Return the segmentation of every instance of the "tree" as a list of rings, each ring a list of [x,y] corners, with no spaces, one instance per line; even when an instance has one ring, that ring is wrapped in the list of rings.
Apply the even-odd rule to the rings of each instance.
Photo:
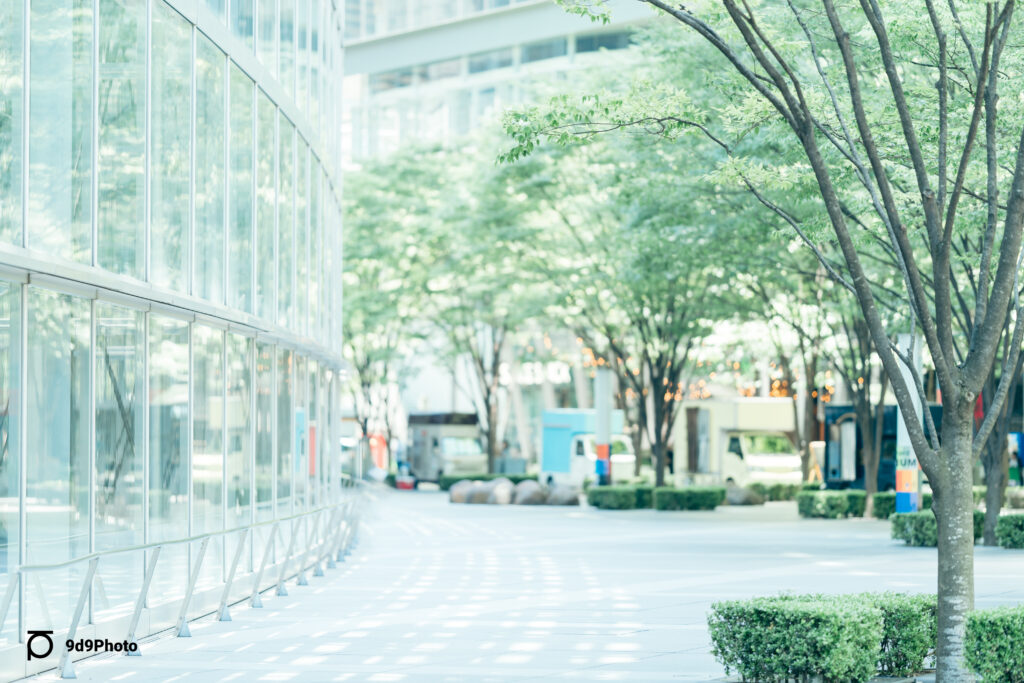
[[[901,371],[903,353],[893,345],[865,267],[855,226],[865,231],[894,258],[900,283],[900,304],[911,312],[933,363],[944,400],[941,434],[924,410],[924,425],[908,420],[910,441],[933,490],[938,530],[938,616],[937,673],[939,681],[970,680],[963,657],[967,613],[973,608],[972,464],[984,447],[1007,394],[1024,332],[1017,282],[1024,211],[1024,131],[1018,106],[999,102],[999,89],[1020,92],[1021,50],[1007,44],[1016,8],[1014,0],[981,4],[924,0],[920,12],[907,12],[907,5],[871,0],[837,6],[834,0],[822,0],[820,11],[799,0],[751,5],[747,0],[725,0],[693,9],[659,0],[644,0],[696,39],[675,41],[673,48],[688,56],[710,46],[719,56],[717,77],[736,105],[716,113],[670,87],[646,96],[605,99],[593,95],[538,116],[530,112],[510,116],[507,127],[517,143],[507,160],[530,152],[543,135],[563,139],[636,124],[663,134],[697,133],[713,138],[729,155],[729,165],[764,205],[804,237],[834,279],[856,296],[867,329],[903,414],[913,414],[913,396],[926,393],[918,372],[907,382]],[[745,156],[739,128],[767,128],[802,152],[803,168],[813,176],[830,231],[847,271],[837,273],[817,249],[814,226],[803,224],[785,209],[785,197],[759,189],[758,177],[771,163]],[[988,414],[975,432],[974,404],[994,366],[998,341],[1012,321],[1012,341]],[[954,305],[973,311],[970,338],[955,333]],[[603,2],[564,0],[570,10],[601,18]],[[954,257],[952,245],[967,234],[981,246]],[[963,295],[962,285],[971,275],[978,281],[973,302]]]

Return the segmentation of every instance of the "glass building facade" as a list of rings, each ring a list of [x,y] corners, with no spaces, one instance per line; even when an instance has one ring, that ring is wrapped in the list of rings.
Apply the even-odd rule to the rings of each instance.
[[[317,508],[340,496],[337,434],[341,328],[340,116],[342,9],[332,0],[7,0],[0,2],[0,599],[19,566],[61,563],[92,553],[244,526]],[[65,629],[86,569],[80,562],[48,573],[45,582],[21,581],[0,632],[0,652],[23,641],[26,629]],[[130,611],[143,579],[143,555],[128,552],[101,563],[88,601],[90,624]],[[162,600],[180,597],[193,553],[185,546],[168,546],[149,592]],[[208,549],[200,584],[224,580],[226,543]],[[267,528],[255,533],[242,570],[253,568],[270,537]]]

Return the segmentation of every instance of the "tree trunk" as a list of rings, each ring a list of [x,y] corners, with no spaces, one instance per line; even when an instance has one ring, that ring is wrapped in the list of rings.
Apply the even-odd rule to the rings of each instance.
[[[995,531],[1002,505],[1007,478],[1005,474],[1006,470],[1003,463],[1007,463],[1008,457],[1004,439],[1002,443],[997,444],[989,443],[986,448],[986,455],[989,455],[989,449],[997,449],[999,454],[997,462],[992,462],[993,458],[985,457],[985,483],[986,487],[985,500],[985,514],[983,543],[987,546],[998,546]]]
[[[873,497],[877,490],[877,484],[879,464],[879,453],[875,450],[872,426],[870,402],[869,404],[866,398],[861,401],[857,401],[858,405],[856,411],[857,415],[856,419],[862,442],[861,454],[864,471],[864,483],[866,496],[864,516],[870,518],[873,510]]]
[[[498,440],[498,409],[496,392],[489,394],[487,402],[487,408],[488,428],[486,433],[487,447],[488,473],[494,473],[495,469],[495,461],[497,456]]]
[[[955,411],[951,410],[944,416],[957,421],[946,434],[952,437],[943,441],[939,454],[943,470],[932,484],[938,531],[938,611],[937,680],[946,683],[973,682],[974,678],[966,669],[964,658],[966,619],[974,604],[974,571],[973,560],[974,542],[971,458],[973,420],[971,408]]]

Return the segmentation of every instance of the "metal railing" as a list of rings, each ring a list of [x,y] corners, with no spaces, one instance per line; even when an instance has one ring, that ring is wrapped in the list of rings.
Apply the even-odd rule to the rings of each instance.
[[[230,621],[231,590],[246,541],[261,527],[271,527],[270,533],[265,542],[259,567],[254,573],[251,594],[233,604],[248,602],[252,608],[262,608],[261,593],[274,588],[277,596],[287,596],[286,581],[294,577],[298,586],[307,586],[306,571],[312,567],[314,576],[323,576],[323,568],[333,568],[349,553],[358,525],[362,481],[350,479],[345,500],[285,517],[169,541],[156,542],[111,549],[52,564],[22,565],[14,570],[0,605],[0,632],[2,632],[14,597],[30,575],[88,563],[85,575],[65,638],[60,645],[62,650],[58,666],[62,678],[75,678],[71,654],[65,642],[74,640],[101,560],[116,555],[139,552],[148,554],[142,583],[128,625],[125,641],[130,647],[123,648],[126,655],[140,655],[136,633],[162,549],[169,546],[200,544],[189,572],[187,586],[173,627],[178,637],[190,637],[189,611],[209,542],[213,539],[238,534],[238,543],[221,592],[216,614],[219,621]],[[263,579],[277,538],[283,543],[280,526],[290,524],[289,541],[276,580],[263,586]],[[301,528],[306,530],[306,541],[300,551],[294,549]],[[326,513],[328,521],[320,535],[321,521]],[[194,619],[211,613],[203,612]]]

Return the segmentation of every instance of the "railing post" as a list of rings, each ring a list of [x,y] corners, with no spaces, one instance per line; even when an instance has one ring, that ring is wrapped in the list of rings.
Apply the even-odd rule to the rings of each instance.
[[[188,626],[187,615],[189,605],[198,577],[201,565],[211,536],[206,536],[203,540],[201,544],[195,565],[192,570],[187,589],[182,605],[178,620],[177,631],[177,637],[192,637]]]
[[[281,569],[278,580],[276,594],[279,596],[287,596],[288,594],[284,583],[288,564],[292,554],[296,535],[295,522],[293,518],[292,522],[291,537],[289,541],[288,547]]]
[[[317,513],[312,543],[309,550],[312,550],[315,545],[318,548],[323,545],[316,540],[320,529],[320,520],[323,514],[323,509]],[[322,553],[314,552],[314,562],[313,577],[323,577],[324,575],[323,568],[321,567]]]
[[[219,621],[231,621],[231,617],[227,605],[231,588],[238,564],[241,556],[241,552],[245,545],[249,530],[249,527],[242,530],[241,534],[221,599],[218,614]]]
[[[250,601],[250,606],[254,608],[259,608],[263,607],[260,595],[260,583],[268,561],[270,552],[272,550],[275,538],[278,532],[278,522],[274,521],[264,551],[259,570],[256,576]]]
[[[161,546],[156,546],[148,563],[142,587],[136,603],[130,623],[126,640],[130,644],[135,643],[135,636],[138,623],[142,610],[145,604],[149,589],[161,551]],[[140,656],[140,652],[138,647],[134,650],[129,649],[126,654],[130,656]]]
[[[328,529],[328,534],[324,544],[324,552],[321,557],[326,557],[326,565],[327,569],[333,569],[337,567],[334,558],[334,549],[336,546],[336,539],[340,532],[337,521],[340,508],[336,507],[332,509]]]
[[[307,586],[308,582],[305,575],[305,563],[308,552],[309,545],[311,541],[311,534],[309,530],[308,515],[301,517],[302,526],[307,529],[306,535],[307,539],[304,545],[299,559],[298,568],[298,574],[296,580],[296,586]]]
[[[74,639],[82,613],[86,603],[91,585],[98,563],[99,558],[95,557],[90,560],[89,565],[67,635],[66,640],[70,641]],[[65,643],[59,666],[61,678],[72,679],[76,677],[70,657],[70,651]]]

